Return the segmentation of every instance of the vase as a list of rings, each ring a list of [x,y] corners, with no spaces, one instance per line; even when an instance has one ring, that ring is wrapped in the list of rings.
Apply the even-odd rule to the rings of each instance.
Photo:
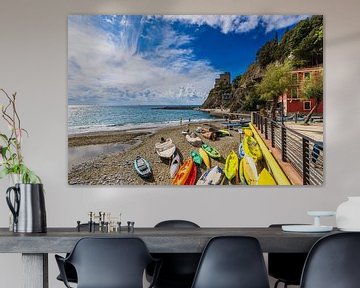
[[[6,192],[6,200],[10,210],[13,215],[13,232],[28,233],[44,233],[47,231],[45,202],[43,186],[42,184],[15,184],[15,186],[9,187]]]
[[[337,209],[336,214],[336,223],[338,228],[343,231],[360,231],[360,196],[356,196],[354,197],[348,197],[348,200],[340,204]]]

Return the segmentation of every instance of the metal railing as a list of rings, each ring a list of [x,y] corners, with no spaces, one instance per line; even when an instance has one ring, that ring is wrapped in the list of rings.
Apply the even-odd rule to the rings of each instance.
[[[269,118],[262,116],[258,113],[253,113],[252,121],[253,123],[261,133],[265,139],[270,141],[272,147],[281,150],[281,161],[290,163],[294,168],[302,177],[303,181],[303,185],[322,185],[324,179],[323,166],[324,162],[323,143],[315,140],[292,129],[287,127],[281,123],[274,121]]]

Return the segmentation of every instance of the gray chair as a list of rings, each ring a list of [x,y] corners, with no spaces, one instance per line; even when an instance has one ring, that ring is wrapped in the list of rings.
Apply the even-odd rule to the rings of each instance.
[[[77,288],[91,288],[95,287],[108,288],[143,288],[143,274],[147,266],[157,261],[151,257],[145,244],[141,239],[137,238],[83,238],[78,241],[73,250],[68,257],[64,258],[58,255],[55,256],[60,272],[60,274],[66,287],[70,287],[65,270],[65,263],[69,263],[75,268],[77,275]],[[156,265],[154,275],[154,281],[156,281],[156,276],[159,270],[159,265]],[[154,287],[152,282],[150,287]]]
[[[190,288],[192,284],[196,271],[201,255],[200,253],[158,253],[152,255],[162,261],[162,266],[156,281],[155,286],[157,288]],[[167,220],[159,223],[154,226],[158,229],[169,228],[173,229],[180,228],[184,228],[186,229],[191,228],[195,229],[200,228],[198,225],[190,221],[184,220]],[[147,278],[151,279],[153,274],[153,270],[150,265],[150,267],[147,271]]]
[[[360,288],[360,232],[349,232],[347,233],[343,233],[333,234],[322,238],[316,242],[310,251],[306,261],[301,280],[301,288]]]
[[[202,255],[195,277],[192,288],[269,288],[267,273],[261,248],[257,239],[252,237],[242,236],[221,236],[210,239]]]
[[[285,288],[289,285],[300,285],[300,281],[302,272],[307,255],[307,253],[268,253],[268,274],[277,280],[273,288],[277,288],[280,283],[283,283]],[[282,226],[288,224],[273,224],[268,227],[273,228],[278,228]]]

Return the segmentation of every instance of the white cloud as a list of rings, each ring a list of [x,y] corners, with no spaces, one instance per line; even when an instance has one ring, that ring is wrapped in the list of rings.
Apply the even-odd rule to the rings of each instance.
[[[148,50],[137,54],[142,28],[135,25],[128,25],[116,35],[105,32],[89,21],[74,21],[69,18],[68,41],[68,84],[69,104],[115,104],[119,105],[150,104],[202,104],[213,84],[214,79],[220,71],[216,71],[205,61],[196,61],[192,59],[190,50],[182,47],[192,40],[187,36],[179,35],[171,29],[160,31],[161,39],[155,50]],[[123,17],[120,21],[127,21]],[[116,20],[109,18],[111,22]]]
[[[232,32],[239,33],[243,33],[248,32],[254,29],[260,25],[265,27],[265,31],[268,32],[281,28],[284,28],[292,25],[298,22],[303,19],[309,17],[305,15],[246,15],[242,16],[238,15],[164,15],[163,18],[170,21],[181,21],[189,24],[201,26],[202,25],[207,25],[211,27],[219,29],[225,34]]]

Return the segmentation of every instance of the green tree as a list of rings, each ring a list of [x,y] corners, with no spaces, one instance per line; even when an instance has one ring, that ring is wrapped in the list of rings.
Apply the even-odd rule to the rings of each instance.
[[[292,65],[290,61],[286,61],[284,64],[276,63],[272,63],[267,66],[264,76],[261,82],[257,86],[257,92],[262,100],[272,101],[271,110],[270,112],[272,119],[275,119],[275,113],[279,97],[284,94],[285,91],[291,86],[292,80],[291,73],[292,69]]]
[[[269,41],[262,46],[258,51],[256,55],[256,60],[259,64],[261,68],[264,68],[269,64],[276,61],[277,59],[277,55],[278,43],[277,39],[276,39]],[[276,36],[277,37],[277,33]]]
[[[314,106],[308,114],[305,119],[305,124],[307,124],[311,118],[312,115],[316,110],[320,103],[323,99],[323,76],[321,72],[319,76],[318,74],[318,77],[311,77],[311,79],[307,80],[304,82],[303,95],[306,99],[313,99],[315,100],[315,104]]]

